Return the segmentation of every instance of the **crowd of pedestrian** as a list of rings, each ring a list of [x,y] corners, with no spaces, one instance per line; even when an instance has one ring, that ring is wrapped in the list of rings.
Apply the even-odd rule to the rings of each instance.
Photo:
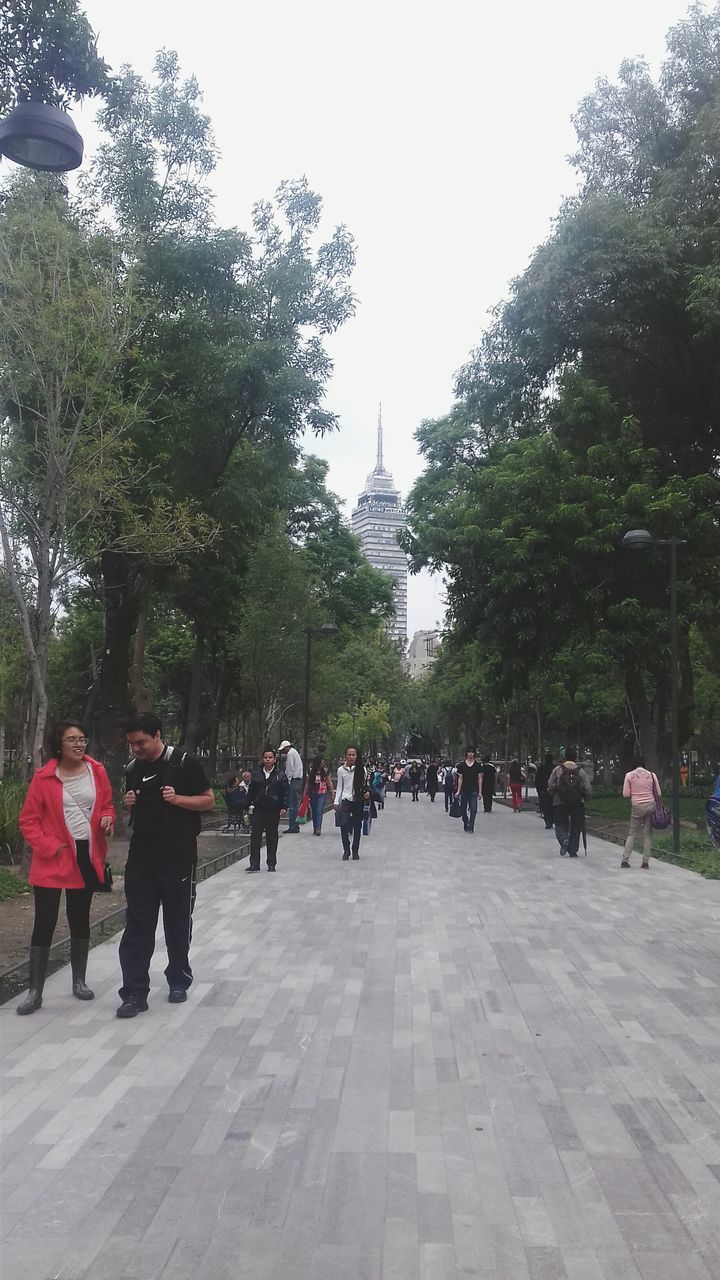
[[[343,861],[359,861],[361,844],[385,803],[388,785],[400,801],[406,791],[417,804],[423,789],[431,804],[442,791],[447,815],[461,819],[464,833],[474,833],[481,798],[484,814],[491,814],[496,793],[510,785],[512,813],[521,814],[527,779],[519,759],[498,765],[470,745],[457,763],[432,759],[365,760],[358,745],[348,745],[338,768],[336,787],[328,761],[318,753],[306,768],[298,750],[286,738],[277,752],[267,745],[256,769],[229,775],[223,792],[228,814],[226,830],[250,829],[249,874],[259,873],[264,842],[267,872],[276,872],[280,819],[288,816],[287,834],[298,834],[309,817],[315,838],[323,835],[323,820],[330,811],[340,832]],[[131,758],[121,788],[130,834],[124,884],[128,912],[118,952],[122,977],[118,1018],[131,1018],[147,1010],[152,959],[161,908],[167,957],[166,975],[169,1003],[184,1003],[193,978],[189,957],[201,813],[213,808],[216,798],[200,761],[164,741],[159,718],[143,712],[123,725]],[[116,825],[111,786],[105,767],[86,753],[88,738],[80,721],[65,718],[53,728],[49,760],[33,777],[20,816],[20,828],[32,852],[29,880],[34,895],[34,921],[30,947],[29,992],[16,1011],[25,1016],[41,1008],[50,952],[63,889],[69,930],[73,996],[84,1002],[94,998],[86,982],[92,894],[108,888],[107,843]],[[537,807],[547,829],[554,830],[562,857],[577,858],[582,841],[587,852],[585,810],[592,791],[590,776],[575,752],[567,748],[558,763],[548,754],[535,770]],[[641,868],[649,870],[653,828],[668,821],[657,776],[640,757],[624,778],[623,795],[630,801],[630,825],[619,866],[628,870],[636,842],[642,845]],[[720,780],[707,805],[708,829],[715,845],[720,848]]]

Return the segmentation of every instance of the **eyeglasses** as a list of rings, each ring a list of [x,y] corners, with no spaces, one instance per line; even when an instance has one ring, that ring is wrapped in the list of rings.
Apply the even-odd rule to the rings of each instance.
[[[65,737],[62,742],[72,745],[76,745],[83,746],[87,745],[88,741],[87,737]]]

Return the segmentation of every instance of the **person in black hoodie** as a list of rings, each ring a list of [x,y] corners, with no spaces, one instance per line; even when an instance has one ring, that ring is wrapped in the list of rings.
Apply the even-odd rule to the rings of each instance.
[[[289,783],[286,775],[278,771],[276,753],[272,748],[266,747],[263,753],[262,764],[253,772],[248,793],[248,804],[254,806],[251,823],[250,852],[250,862],[246,873],[260,872],[261,836],[265,833],[267,866],[268,872],[275,872],[278,841],[279,818],[287,812],[289,800]]]

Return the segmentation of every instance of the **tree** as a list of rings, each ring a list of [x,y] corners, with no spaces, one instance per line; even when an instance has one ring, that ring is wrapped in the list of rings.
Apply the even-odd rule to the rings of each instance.
[[[77,0],[0,0],[0,113],[4,113],[17,103],[30,100],[66,108],[73,99],[105,94],[109,86],[108,66],[98,55],[95,35]]]
[[[89,236],[73,217],[56,180],[23,177],[12,186],[0,214],[0,528],[4,570],[18,612],[33,689],[33,708],[29,723],[28,752],[39,765],[47,712],[46,680],[48,648],[56,591],[74,567],[71,549],[73,526],[81,524],[92,531],[103,493],[116,482],[127,432],[139,414],[138,399],[120,397],[118,370],[134,322],[132,287],[120,288],[121,265],[112,240]]]
[[[692,568],[681,598],[682,670],[682,740],[692,727],[692,674],[686,632],[691,619],[709,621],[717,598],[712,568],[719,549],[715,510],[720,486],[713,477],[663,479],[661,458],[643,446],[636,422],[622,418],[605,392],[569,374],[551,411],[552,430],[495,448],[480,462],[448,461],[446,424],[425,424],[418,437],[433,460],[410,494],[408,546],[416,566],[449,567],[448,601],[460,635],[476,637],[489,681],[504,700],[529,687],[535,672],[562,672],[567,695],[574,697],[584,670],[600,667],[606,653],[616,665],[635,711],[643,747],[649,758],[665,764],[669,749],[667,564],[651,557],[642,567],[619,546],[625,528],[646,524],[660,535],[679,531],[693,546]],[[444,474],[445,500],[439,497],[439,474]]]

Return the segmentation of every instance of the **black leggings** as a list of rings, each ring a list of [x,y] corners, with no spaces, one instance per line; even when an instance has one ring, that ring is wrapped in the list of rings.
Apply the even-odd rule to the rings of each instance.
[[[97,876],[90,861],[89,841],[75,841],[78,866],[87,887],[80,889],[66,889],[66,913],[71,938],[81,940],[90,939],[89,916],[93,893],[98,884]],[[35,918],[31,946],[50,946],[57,922],[62,889],[34,886]]]
[[[50,947],[58,917],[62,889],[34,886],[35,916],[31,945]],[[93,890],[84,888],[82,889],[66,889],[66,913],[71,939],[90,939],[89,916]]]

